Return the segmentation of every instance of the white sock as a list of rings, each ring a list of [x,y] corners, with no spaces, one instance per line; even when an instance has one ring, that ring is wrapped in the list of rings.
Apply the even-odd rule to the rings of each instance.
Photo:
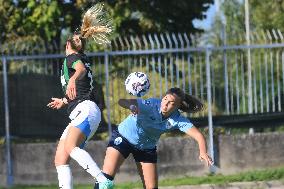
[[[107,180],[107,179],[103,174],[95,162],[91,157],[89,154],[89,153],[84,150],[79,148],[80,147],[76,147],[71,151],[70,156],[71,158],[78,162],[78,164],[82,167],[90,174],[95,178],[96,178],[98,182],[103,182]]]
[[[62,189],[73,189],[73,180],[71,170],[68,164],[66,165],[64,165],[56,166],[56,169],[58,174],[59,188]]]

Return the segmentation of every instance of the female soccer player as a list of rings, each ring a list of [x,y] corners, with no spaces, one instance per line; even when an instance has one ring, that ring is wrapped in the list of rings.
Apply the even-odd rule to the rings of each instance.
[[[118,130],[114,130],[107,149],[103,167],[103,172],[108,179],[113,180],[114,176],[121,165],[131,152],[137,164],[138,171],[145,189],[158,189],[157,156],[156,147],[161,134],[175,129],[179,129],[196,140],[198,142],[200,155],[199,158],[202,162],[204,160],[208,166],[214,163],[207,153],[205,137],[201,133],[188,119],[181,115],[179,111],[190,112],[196,112],[202,109],[203,105],[199,100],[185,93],[180,88],[172,88],[167,91],[165,96],[161,99],[150,98],[146,100],[138,99],[119,99],[119,105],[123,107],[131,110],[133,114],[128,116],[123,122],[118,125]]]
[[[98,4],[91,8],[85,13],[80,33],[74,35],[67,40],[66,47],[66,55],[61,72],[61,82],[63,90],[66,95],[62,98],[52,98],[50,103],[47,106],[54,109],[59,109],[66,105],[69,106],[67,110],[71,121],[64,131],[58,144],[54,161],[58,175],[59,185],[60,189],[73,189],[72,178],[72,174],[69,165],[70,157],[76,161],[81,166],[100,183],[102,182],[99,189],[105,189],[112,188],[113,183],[103,175],[100,169],[88,153],[83,148],[86,143],[94,134],[101,120],[101,112],[94,100],[93,91],[93,77],[88,59],[84,53],[85,40],[91,37],[101,44],[107,42],[107,34],[112,31],[108,24],[103,22],[102,16],[104,15],[102,8],[103,4]]]

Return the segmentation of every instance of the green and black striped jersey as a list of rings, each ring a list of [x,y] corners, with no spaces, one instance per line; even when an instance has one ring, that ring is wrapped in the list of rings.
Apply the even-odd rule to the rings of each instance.
[[[86,55],[84,54],[74,54],[76,53],[69,55],[66,57],[62,66],[61,73],[61,80],[62,88],[65,95],[66,91],[69,80],[73,75],[75,73],[75,69],[74,68],[77,63],[81,62],[84,64],[87,71],[85,75],[81,78],[80,79],[76,79],[76,98],[73,100],[69,100],[68,103],[68,113],[70,113],[74,109],[77,104],[85,100],[93,100],[89,98],[93,89],[93,77],[89,61]]]

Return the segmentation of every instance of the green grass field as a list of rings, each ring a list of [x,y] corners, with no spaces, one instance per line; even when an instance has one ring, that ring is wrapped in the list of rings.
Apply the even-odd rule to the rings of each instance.
[[[225,175],[210,175],[199,177],[186,177],[182,178],[174,179],[161,180],[159,183],[159,186],[169,186],[188,185],[211,184],[225,184],[234,182],[257,181],[279,180],[283,180],[284,178],[284,167],[280,167],[282,168],[274,169],[270,169],[255,171],[246,172],[238,174],[223,176]],[[141,183],[120,183],[122,184],[116,184],[115,189],[127,189],[142,188],[142,187]],[[15,186],[11,188],[13,189],[53,189],[58,187],[54,185],[52,186]],[[73,188],[77,189],[93,189],[93,186],[89,185],[78,185]]]

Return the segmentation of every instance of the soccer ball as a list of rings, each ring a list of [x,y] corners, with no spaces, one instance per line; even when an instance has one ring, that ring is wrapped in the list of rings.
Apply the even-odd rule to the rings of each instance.
[[[148,92],[150,88],[150,82],[146,74],[142,72],[133,72],[126,78],[125,83],[126,91],[130,94],[139,97],[141,97],[148,93]]]

